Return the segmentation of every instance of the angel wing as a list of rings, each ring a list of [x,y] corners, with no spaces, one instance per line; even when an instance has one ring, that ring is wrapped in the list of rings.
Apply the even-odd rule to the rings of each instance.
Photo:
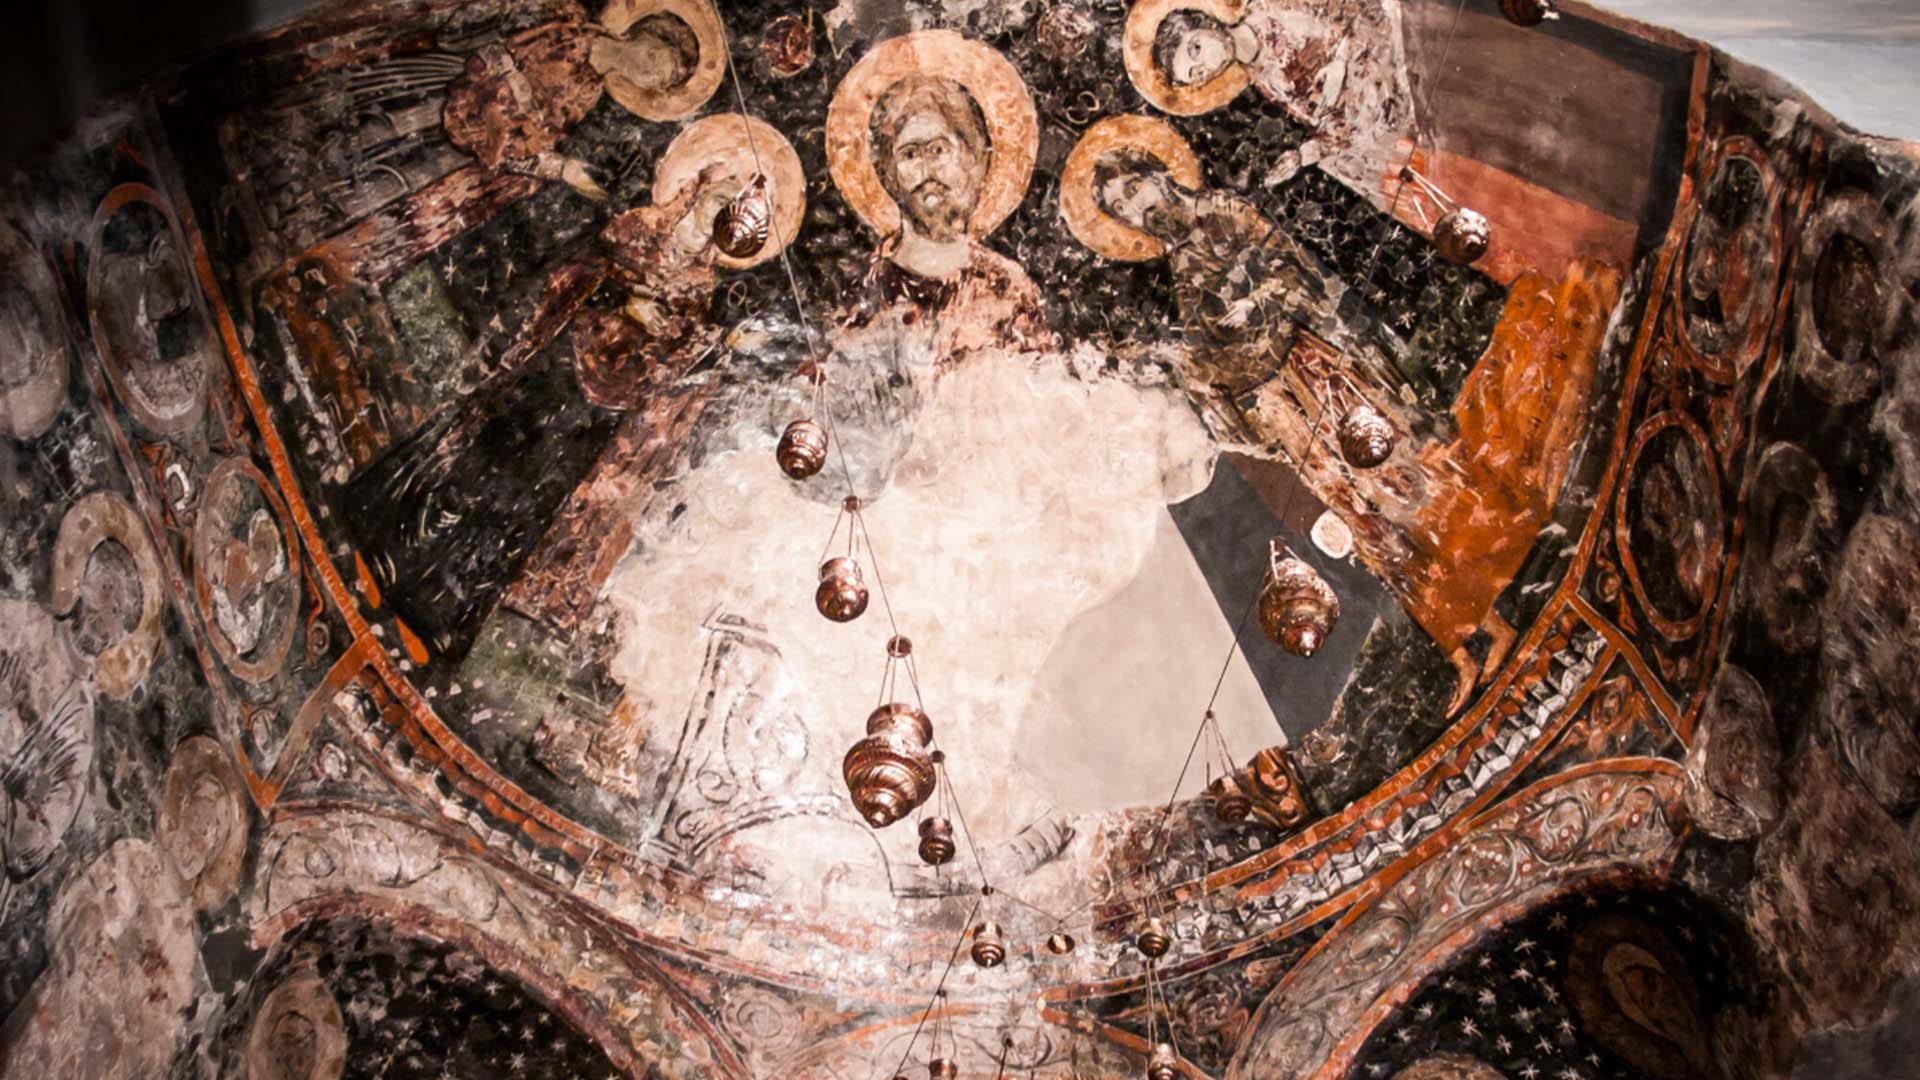
[[[25,732],[21,743],[0,760],[0,798],[6,805],[0,841],[6,875],[12,882],[24,881],[47,863],[77,815],[87,791],[93,756],[92,699],[83,683],[75,682],[55,700],[44,717],[34,716],[26,706],[24,694],[18,696]]]

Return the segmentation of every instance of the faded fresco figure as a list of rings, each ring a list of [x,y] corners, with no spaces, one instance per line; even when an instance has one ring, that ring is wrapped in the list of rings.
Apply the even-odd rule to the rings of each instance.
[[[1120,146],[1101,155],[1093,169],[1094,200],[1103,213],[1165,244],[1182,318],[1202,339],[1190,360],[1200,383],[1228,395],[1239,395],[1273,375],[1284,361],[1297,327],[1328,337],[1344,337],[1334,310],[1345,288],[1312,256],[1245,199],[1215,191],[1197,191],[1179,184],[1159,158],[1140,150]]]
[[[710,322],[711,297],[719,269],[744,269],[774,258],[799,230],[805,207],[805,178],[798,156],[783,135],[762,121],[722,113],[690,124],[674,141],[655,170],[654,204],[621,214],[603,230],[598,247],[610,301],[588,304],[573,320],[571,338],[575,379],[588,399],[600,407],[624,412],[616,433],[564,503],[505,598],[508,607],[567,633],[585,617],[632,536],[632,509],[651,489],[644,478],[660,470],[715,397],[715,386],[686,378],[692,367],[720,353],[728,328]],[[715,221],[726,206],[739,199],[764,200],[772,216],[758,252],[726,252],[715,239]]]
[[[1141,38],[1154,85],[1141,88],[1154,103],[1177,113],[1194,113],[1221,107],[1249,81],[1313,132],[1302,145],[1281,155],[1268,172],[1267,183],[1282,183],[1303,167],[1317,165],[1360,191],[1377,188],[1377,160],[1389,152],[1410,121],[1410,99],[1397,10],[1379,0],[1301,0],[1284,4],[1266,0],[1252,0],[1242,6],[1203,2],[1171,3],[1138,3],[1128,32]],[[1135,25],[1157,17],[1157,24]]]
[[[85,802],[94,754],[94,694],[72,667],[70,656],[53,647],[52,624],[44,609],[21,600],[0,600],[0,613],[7,621],[0,633],[0,917],[5,915],[15,888],[33,877],[52,860]]]
[[[158,402],[196,397],[203,375],[199,324],[192,311],[193,283],[170,230],[158,229],[144,252],[108,252],[102,256],[101,321],[122,351],[129,377]]]
[[[885,191],[900,207],[901,229],[880,244],[867,278],[869,295],[848,321],[855,331],[885,321],[929,334],[935,373],[945,370],[982,348],[1045,352],[1053,347],[1037,289],[1019,264],[983,246],[968,229],[993,150],[977,104],[957,81],[937,76],[911,75],[898,81],[878,98],[871,121],[873,162]]]
[[[515,588],[518,607],[562,623],[588,599],[625,544],[618,504],[631,495],[636,462],[653,451],[669,416],[696,416],[709,388],[682,384],[691,366],[714,354],[729,328],[709,318],[718,266],[743,266],[775,256],[802,216],[804,181],[793,148],[770,125],[717,113],[686,127],[656,165],[655,203],[617,214],[586,249],[551,271],[533,308],[491,366],[490,380],[368,468],[345,489],[380,575],[414,584],[414,594],[433,600],[407,615],[440,651],[462,655],[505,590]],[[745,260],[726,257],[713,244],[714,220],[722,208],[750,187],[764,164],[782,237]],[[749,147],[742,124],[750,124],[755,142]]]
[[[1078,239],[1107,258],[1127,262],[1166,257],[1190,348],[1180,367],[1190,392],[1226,401],[1222,431],[1266,445],[1285,445],[1322,502],[1346,515],[1356,555],[1369,566],[1454,664],[1461,677],[1451,707],[1462,705],[1484,671],[1495,667],[1516,635],[1494,605],[1551,516],[1550,479],[1564,475],[1573,431],[1583,416],[1594,365],[1565,358],[1594,356],[1619,276],[1572,271],[1560,285],[1532,276],[1515,281],[1508,319],[1519,330],[1468,376],[1443,418],[1417,407],[1417,356],[1395,337],[1362,295],[1243,198],[1205,189],[1202,167],[1173,128],[1154,117],[1111,117],[1089,128],[1062,169],[1060,212]],[[1405,449],[1376,469],[1344,469],[1338,456],[1311,452],[1329,442],[1318,418],[1349,407],[1360,398],[1390,419]],[[1459,550],[1474,551],[1473,575],[1460,572]]]
[[[715,344],[725,329],[709,321],[711,294],[716,281],[713,221],[723,207],[745,188],[746,182],[715,164],[702,172],[698,180],[667,204],[635,208],[616,216],[600,234],[599,245],[611,283],[623,294],[618,311],[589,306],[574,320],[571,331],[575,374],[588,399],[605,408],[625,410],[637,407],[649,393],[672,385],[689,361]]]
[[[445,240],[550,181],[562,181],[589,198],[606,197],[588,164],[559,150],[560,144],[605,95],[642,115],[680,115],[699,107],[716,83],[701,61],[712,48],[715,31],[696,6],[678,1],[624,24],[632,12],[661,6],[644,0],[626,0],[595,21],[572,0],[544,0],[507,9],[479,5],[403,37],[357,39],[284,90],[224,121],[219,142],[240,181],[238,205],[258,248],[283,258],[336,235],[351,241],[338,256],[359,278],[384,281]],[[263,254],[256,270],[269,270],[275,259]]]
[[[591,250],[551,273],[534,312],[502,353],[491,381],[370,467],[347,488],[357,519],[385,525],[367,530],[365,541],[399,582],[414,582],[416,595],[437,598],[431,606],[408,614],[439,650],[462,654],[502,591],[518,577],[522,562],[554,523],[554,515],[626,428],[621,418],[673,384],[690,363],[725,332],[706,318],[715,276],[711,229],[713,213],[743,186],[739,178],[712,169],[670,203],[629,210],[610,221]]]
[[[623,80],[641,92],[657,92],[686,83],[699,59],[699,44],[689,26],[674,15],[656,14],[639,20],[623,37],[583,18],[550,23],[502,41],[487,44],[466,61],[463,73],[449,85],[442,119],[449,139],[488,170],[563,181],[590,198],[603,199],[607,196],[585,162],[562,155],[555,147],[600,100],[604,89],[615,80]]]

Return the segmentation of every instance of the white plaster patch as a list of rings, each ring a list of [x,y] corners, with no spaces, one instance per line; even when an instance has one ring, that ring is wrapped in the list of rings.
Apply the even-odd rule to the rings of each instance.
[[[928,390],[891,484],[865,510],[888,594],[902,631],[912,638],[925,702],[979,841],[1004,839],[1054,807],[1053,774],[1087,765],[1034,754],[1024,737],[1048,726],[1045,716],[1029,717],[1041,668],[1075,616],[1096,608],[1134,579],[1151,550],[1167,504],[1198,492],[1209,479],[1215,449],[1187,402],[1167,389],[1144,390],[1116,381],[1081,382],[1054,368],[1015,372],[1011,362],[983,355]],[[716,607],[763,624],[783,656],[815,755],[837,765],[875,703],[889,628],[873,567],[866,568],[874,594],[867,614],[847,625],[828,623],[812,607],[821,547],[834,523],[834,506],[802,497],[776,469],[768,433],[706,460],[673,495],[686,508],[666,524],[662,514],[637,523],[638,543],[611,583],[607,596],[623,620],[613,675],[663,717],[654,737],[671,738],[699,683],[705,640],[700,628]],[[1107,681],[1148,676],[1092,658],[1096,677]],[[1149,677],[1197,683],[1192,670],[1171,666]],[[1133,802],[1133,785],[1116,776],[1114,806]],[[836,489],[830,472],[808,483]],[[1121,724],[1100,737],[1131,737]]]

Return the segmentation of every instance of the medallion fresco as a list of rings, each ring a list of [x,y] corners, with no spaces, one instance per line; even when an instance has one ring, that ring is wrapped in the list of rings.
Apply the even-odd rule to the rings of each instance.
[[[1920,491],[1920,155],[1844,128],[1788,88],[1698,43],[1573,2],[1533,28],[1494,0],[1056,0],[1031,4],[435,0],[333,7],[167,74],[18,168],[0,203],[0,939],[0,1072],[130,1076],[492,1075],[842,1078],[924,1070],[931,1015],[966,1075],[1135,1075],[1169,1023],[1186,1077],[1785,1076],[1803,1036],[1873,1018],[1920,962],[1920,722],[1911,700]],[[966,835],[951,866],[917,858],[913,822],[874,830],[849,801],[841,763],[897,654],[882,623],[905,635]],[[1334,587],[1342,617],[1311,660],[1280,653],[1243,614],[1280,549]],[[1179,762],[1214,673],[1216,710],[1249,811],[1224,823]],[[809,603],[820,564],[858,529],[873,595],[864,617],[829,623]],[[832,440],[817,476],[783,474],[773,450],[790,421],[819,415]],[[948,965],[983,904],[1006,936],[1003,963]],[[1492,222],[1484,252],[1459,261],[1443,221],[1468,206]],[[1170,938],[1150,969],[1135,934],[1157,916]],[[1373,443],[1363,462],[1339,426],[1364,411]]]

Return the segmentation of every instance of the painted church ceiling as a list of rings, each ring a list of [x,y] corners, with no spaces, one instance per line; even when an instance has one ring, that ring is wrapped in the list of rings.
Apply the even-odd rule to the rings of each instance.
[[[341,5],[215,54],[127,96],[19,170],[5,199],[0,356],[0,788],[1,1069],[67,1074],[105,1052],[130,1076],[870,1076],[956,1059],[966,1075],[1133,1076],[1164,1038],[1188,1077],[1776,1076],[1805,1032],[1871,1019],[1920,958],[1920,731],[1909,692],[1915,601],[1916,154],[1840,126],[1789,88],[1682,37],[1573,2],[1531,26],[1527,0],[1065,0],[1037,2],[429,0]],[[934,802],[885,828],[847,790],[873,707],[911,695],[932,723]],[[1284,571],[1338,601],[1300,657],[1270,640],[1259,597]],[[828,440],[804,479],[775,457],[799,419]],[[950,861],[928,866],[919,829],[936,808],[956,819]],[[152,1004],[132,1021],[85,991],[107,983]],[[1005,940],[998,963],[972,964],[986,919]],[[1148,920],[1168,928],[1164,957],[1141,955]]]

